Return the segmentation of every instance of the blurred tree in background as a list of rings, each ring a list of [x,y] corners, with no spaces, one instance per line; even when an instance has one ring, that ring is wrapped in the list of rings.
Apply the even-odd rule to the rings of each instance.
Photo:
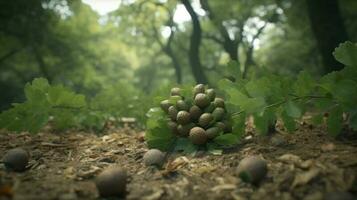
[[[14,0],[0,2],[0,88],[2,92],[0,100],[0,109],[8,108],[12,102],[20,102],[23,98],[22,89],[25,83],[36,77],[44,77],[52,83],[61,83],[83,93],[90,99],[106,99],[109,107],[120,107],[124,104],[110,104],[115,101],[136,102],[137,99],[146,101],[147,96],[165,87],[176,84],[208,83],[214,87],[222,75],[222,67],[230,60],[236,60],[245,78],[252,79],[262,76],[266,73],[295,74],[304,69],[316,76],[342,68],[333,58],[331,54],[337,44],[346,40],[357,41],[357,2],[353,0],[304,1],[290,0],[270,0],[266,1],[250,0],[121,0],[118,8],[106,15],[100,15],[88,5],[79,0]],[[130,104],[131,108],[137,104]],[[125,114],[127,110],[120,113]]]

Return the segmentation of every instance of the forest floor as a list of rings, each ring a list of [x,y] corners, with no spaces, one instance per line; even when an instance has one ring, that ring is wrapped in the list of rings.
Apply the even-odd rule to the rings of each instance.
[[[142,162],[143,154],[148,150],[143,139],[143,132],[127,128],[109,130],[107,134],[101,135],[74,131],[58,134],[47,132],[31,135],[27,133],[13,134],[4,132],[0,134],[0,158],[9,150],[15,147],[21,147],[29,151],[31,155],[29,169],[22,173],[8,172],[0,163],[0,199],[14,199],[18,200],[31,199],[35,200],[50,199],[66,200],[85,199],[98,199],[98,193],[93,181],[96,175],[104,169],[110,166],[117,165],[126,169],[130,175],[126,199],[144,199],[148,200],[167,199],[233,199],[237,200],[254,199],[279,199],[286,200],[295,199],[314,200],[325,199],[327,193],[330,198],[337,192],[346,191],[357,195],[357,140],[343,139],[336,140],[328,136],[325,129],[321,127],[313,127],[307,124],[302,124],[294,134],[288,134],[280,131],[271,137],[248,137],[236,148],[227,150],[221,155],[212,155],[205,152],[199,152],[193,156],[189,155],[175,154],[170,155],[166,165],[161,169],[154,167],[146,167]],[[253,185],[242,182],[236,175],[236,168],[240,160],[249,155],[261,155],[268,163],[268,176],[258,185]]]

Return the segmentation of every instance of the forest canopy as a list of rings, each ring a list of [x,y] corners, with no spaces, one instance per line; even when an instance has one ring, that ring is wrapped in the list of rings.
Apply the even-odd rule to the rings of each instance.
[[[332,52],[341,42],[357,40],[357,2],[352,0],[335,0],[299,1],[219,0],[118,0],[114,5],[108,4],[111,10],[101,12],[94,6],[97,1],[63,0],[14,0],[0,2],[0,88],[2,92],[0,103],[0,109],[4,110],[11,107],[11,103],[24,101],[25,97],[23,90],[25,84],[40,76],[47,79],[50,84],[61,84],[83,94],[95,104],[96,101],[106,101],[107,109],[116,110],[122,115],[135,106],[135,101],[147,102],[148,96],[157,94],[173,85],[201,83],[216,87],[219,80],[225,76],[223,68],[231,60],[235,61],[244,78],[255,79],[271,73],[282,75],[296,75],[304,69],[316,78],[332,71],[342,69],[343,65],[334,59]],[[143,110],[149,107],[141,104]]]

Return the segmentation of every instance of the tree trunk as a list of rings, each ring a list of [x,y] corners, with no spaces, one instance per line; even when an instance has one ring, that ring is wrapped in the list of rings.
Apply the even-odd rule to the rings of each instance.
[[[306,0],[307,6],[311,27],[315,36],[318,48],[322,57],[325,71],[326,74],[332,71],[341,70],[343,67],[343,65],[335,60],[332,54],[334,50],[339,44],[348,40],[348,35],[344,25],[337,0]]]
[[[42,56],[36,47],[33,47],[33,51],[35,58],[38,63],[40,71],[44,77],[48,80],[49,83],[52,83],[52,77],[51,77],[49,72],[48,71],[45,63]]]
[[[176,80],[178,84],[181,84],[182,82],[182,76],[181,67],[179,62],[175,55],[170,47],[166,49],[165,50],[166,54],[170,57],[175,70]]]
[[[197,15],[191,5],[189,1],[190,0],[181,0],[183,4],[188,12],[192,20],[193,31],[192,32],[190,40],[189,59],[190,64],[193,75],[197,83],[208,84],[208,80],[203,71],[203,68],[200,59],[199,50],[201,43],[202,32],[199,20]]]

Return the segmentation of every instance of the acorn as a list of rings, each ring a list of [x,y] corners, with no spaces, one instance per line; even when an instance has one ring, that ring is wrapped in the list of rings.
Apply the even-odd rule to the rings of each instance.
[[[216,93],[214,89],[207,89],[206,93],[208,97],[210,100],[210,101],[214,101],[215,97],[216,97]]]
[[[198,124],[202,127],[208,127],[214,119],[211,113],[203,113],[200,117],[198,121]]]
[[[188,111],[189,109],[189,107],[186,102],[182,100],[178,100],[176,104],[176,106],[180,112],[181,111],[183,110]]]
[[[157,149],[151,149],[145,153],[143,157],[143,161],[146,166],[154,165],[157,166],[161,167],[164,163],[165,159],[165,153],[164,153]]]
[[[213,127],[211,128],[210,128],[206,130],[206,134],[209,139],[212,139],[218,136],[222,130],[218,127]]]
[[[225,132],[223,133],[230,133],[234,130],[233,129],[231,122],[227,121],[224,121],[225,127],[223,131]]]
[[[205,86],[203,84],[199,84],[195,86],[193,90],[194,96],[195,96],[200,93],[205,93]]]
[[[174,106],[170,106],[168,109],[168,113],[170,118],[174,121],[176,121],[177,116],[178,112],[177,108]]]
[[[171,89],[171,96],[181,96],[181,89],[177,87],[175,87]]]
[[[190,141],[194,144],[199,145],[205,144],[208,138],[206,134],[206,132],[203,128],[199,127],[195,127],[190,130],[189,137]]]
[[[213,112],[216,107],[214,103],[213,102],[209,102],[211,103],[204,109],[204,112],[211,113]]]
[[[200,108],[204,108],[208,106],[210,103],[209,99],[207,95],[202,93],[200,93],[196,95],[194,99],[195,106],[196,105],[200,107]]]
[[[163,100],[162,102],[161,100],[160,106],[164,112],[165,111],[167,113],[170,106],[174,105],[172,103],[171,104],[169,100]]]
[[[172,133],[176,135],[179,135],[178,128],[178,124],[176,122],[170,121],[167,123],[169,128],[171,132]]]
[[[16,148],[9,150],[4,156],[2,160],[3,164],[4,162],[5,167],[14,171],[19,172],[25,171],[29,160],[29,156],[28,152],[21,148]]]
[[[176,119],[178,123],[184,125],[184,124],[188,124],[191,120],[190,115],[190,113],[186,111],[179,111],[177,115],[177,118]]]
[[[267,173],[267,165],[266,161],[257,156],[250,156],[241,160],[237,168],[237,173],[240,178],[245,182],[247,182],[255,184],[259,183],[265,177]]]
[[[189,133],[192,128],[196,126],[195,125],[194,123],[188,123],[190,124],[182,125],[178,125],[178,132],[180,136],[184,136],[185,137],[189,136]]]
[[[221,98],[216,97],[214,100],[214,103],[216,107],[219,107],[224,108],[225,106],[224,100]]]
[[[98,175],[95,181],[100,196],[105,197],[121,196],[125,196],[126,192],[127,179],[127,175],[126,171],[122,169],[117,167],[113,167],[105,170]]]
[[[216,122],[214,125],[214,127],[216,127],[220,128],[221,131],[224,131],[226,127],[226,125],[222,122]]]
[[[196,121],[197,121],[203,112],[202,111],[198,106],[194,105],[190,108],[189,112],[191,117],[191,119],[192,119]]]
[[[213,116],[216,121],[220,121],[224,118],[225,112],[225,110],[223,108],[219,107],[218,107],[214,109],[212,113]]]

